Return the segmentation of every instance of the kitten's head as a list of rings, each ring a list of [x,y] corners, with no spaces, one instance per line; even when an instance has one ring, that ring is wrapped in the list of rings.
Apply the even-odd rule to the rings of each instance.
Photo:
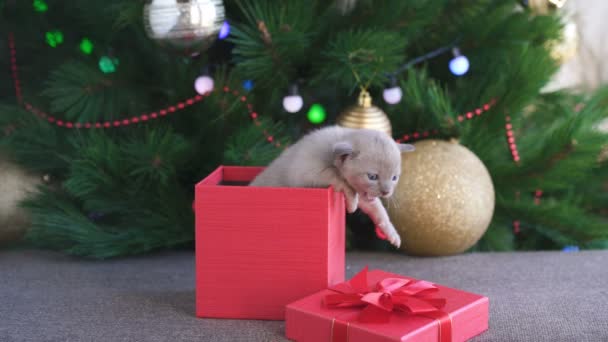
[[[346,180],[360,196],[362,200],[370,201],[377,197],[391,197],[401,173],[401,152],[409,152],[414,150],[414,146],[407,144],[398,144],[385,133],[372,130],[360,129],[354,131],[343,140],[333,145],[334,159],[334,164]]]

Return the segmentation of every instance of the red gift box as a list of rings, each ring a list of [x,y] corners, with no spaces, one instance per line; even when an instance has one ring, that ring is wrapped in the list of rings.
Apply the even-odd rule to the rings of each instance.
[[[290,304],[286,307],[286,334],[289,339],[299,342],[357,342],[420,341],[465,341],[488,329],[488,318],[489,302],[487,297],[378,270],[369,272],[365,269],[349,281],[319,292]]]
[[[195,189],[196,251],[196,315],[203,317],[283,320],[286,304],[337,283],[344,281],[345,235],[345,205],[342,193],[334,192],[332,188],[297,188],[251,187],[246,185],[264,169],[259,167],[237,167],[221,166],[198,184]]]

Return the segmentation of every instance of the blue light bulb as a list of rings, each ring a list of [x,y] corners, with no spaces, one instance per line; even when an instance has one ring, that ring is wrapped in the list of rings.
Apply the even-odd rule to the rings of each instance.
[[[467,73],[469,69],[470,66],[469,61],[464,55],[458,55],[453,58],[449,63],[449,68],[452,73],[457,76],[461,76]]]
[[[242,84],[243,88],[247,91],[251,91],[254,85],[254,82],[251,80],[244,80]]]
[[[222,40],[228,37],[230,33],[230,26],[228,22],[226,21],[224,21],[224,22],[222,25],[218,34],[218,38],[221,40]]]

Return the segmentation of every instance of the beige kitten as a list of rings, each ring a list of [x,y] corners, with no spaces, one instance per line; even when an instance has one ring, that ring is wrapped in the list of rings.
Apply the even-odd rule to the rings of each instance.
[[[401,240],[379,198],[386,198],[391,196],[401,172],[401,152],[414,151],[414,146],[406,144],[398,144],[385,133],[366,129],[351,129],[338,126],[330,126],[312,132],[288,148],[251,182],[250,186],[295,187],[324,187],[333,186],[336,191],[344,192],[348,212],[353,213],[358,207],[370,217],[375,225],[379,227],[393,245],[400,247]]]

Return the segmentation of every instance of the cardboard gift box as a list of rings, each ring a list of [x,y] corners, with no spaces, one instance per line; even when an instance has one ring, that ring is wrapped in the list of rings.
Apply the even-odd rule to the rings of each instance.
[[[489,302],[487,297],[378,270],[367,272],[367,268],[347,282],[339,284],[289,304],[286,309],[286,335],[289,339],[300,342],[357,342],[428,341],[437,342],[465,341],[488,329],[488,318]]]
[[[299,298],[344,281],[345,235],[345,207],[343,194],[334,192],[332,188],[284,188],[247,186],[264,168],[221,166],[195,186],[196,302],[196,315],[203,317],[284,320],[285,305]]]

